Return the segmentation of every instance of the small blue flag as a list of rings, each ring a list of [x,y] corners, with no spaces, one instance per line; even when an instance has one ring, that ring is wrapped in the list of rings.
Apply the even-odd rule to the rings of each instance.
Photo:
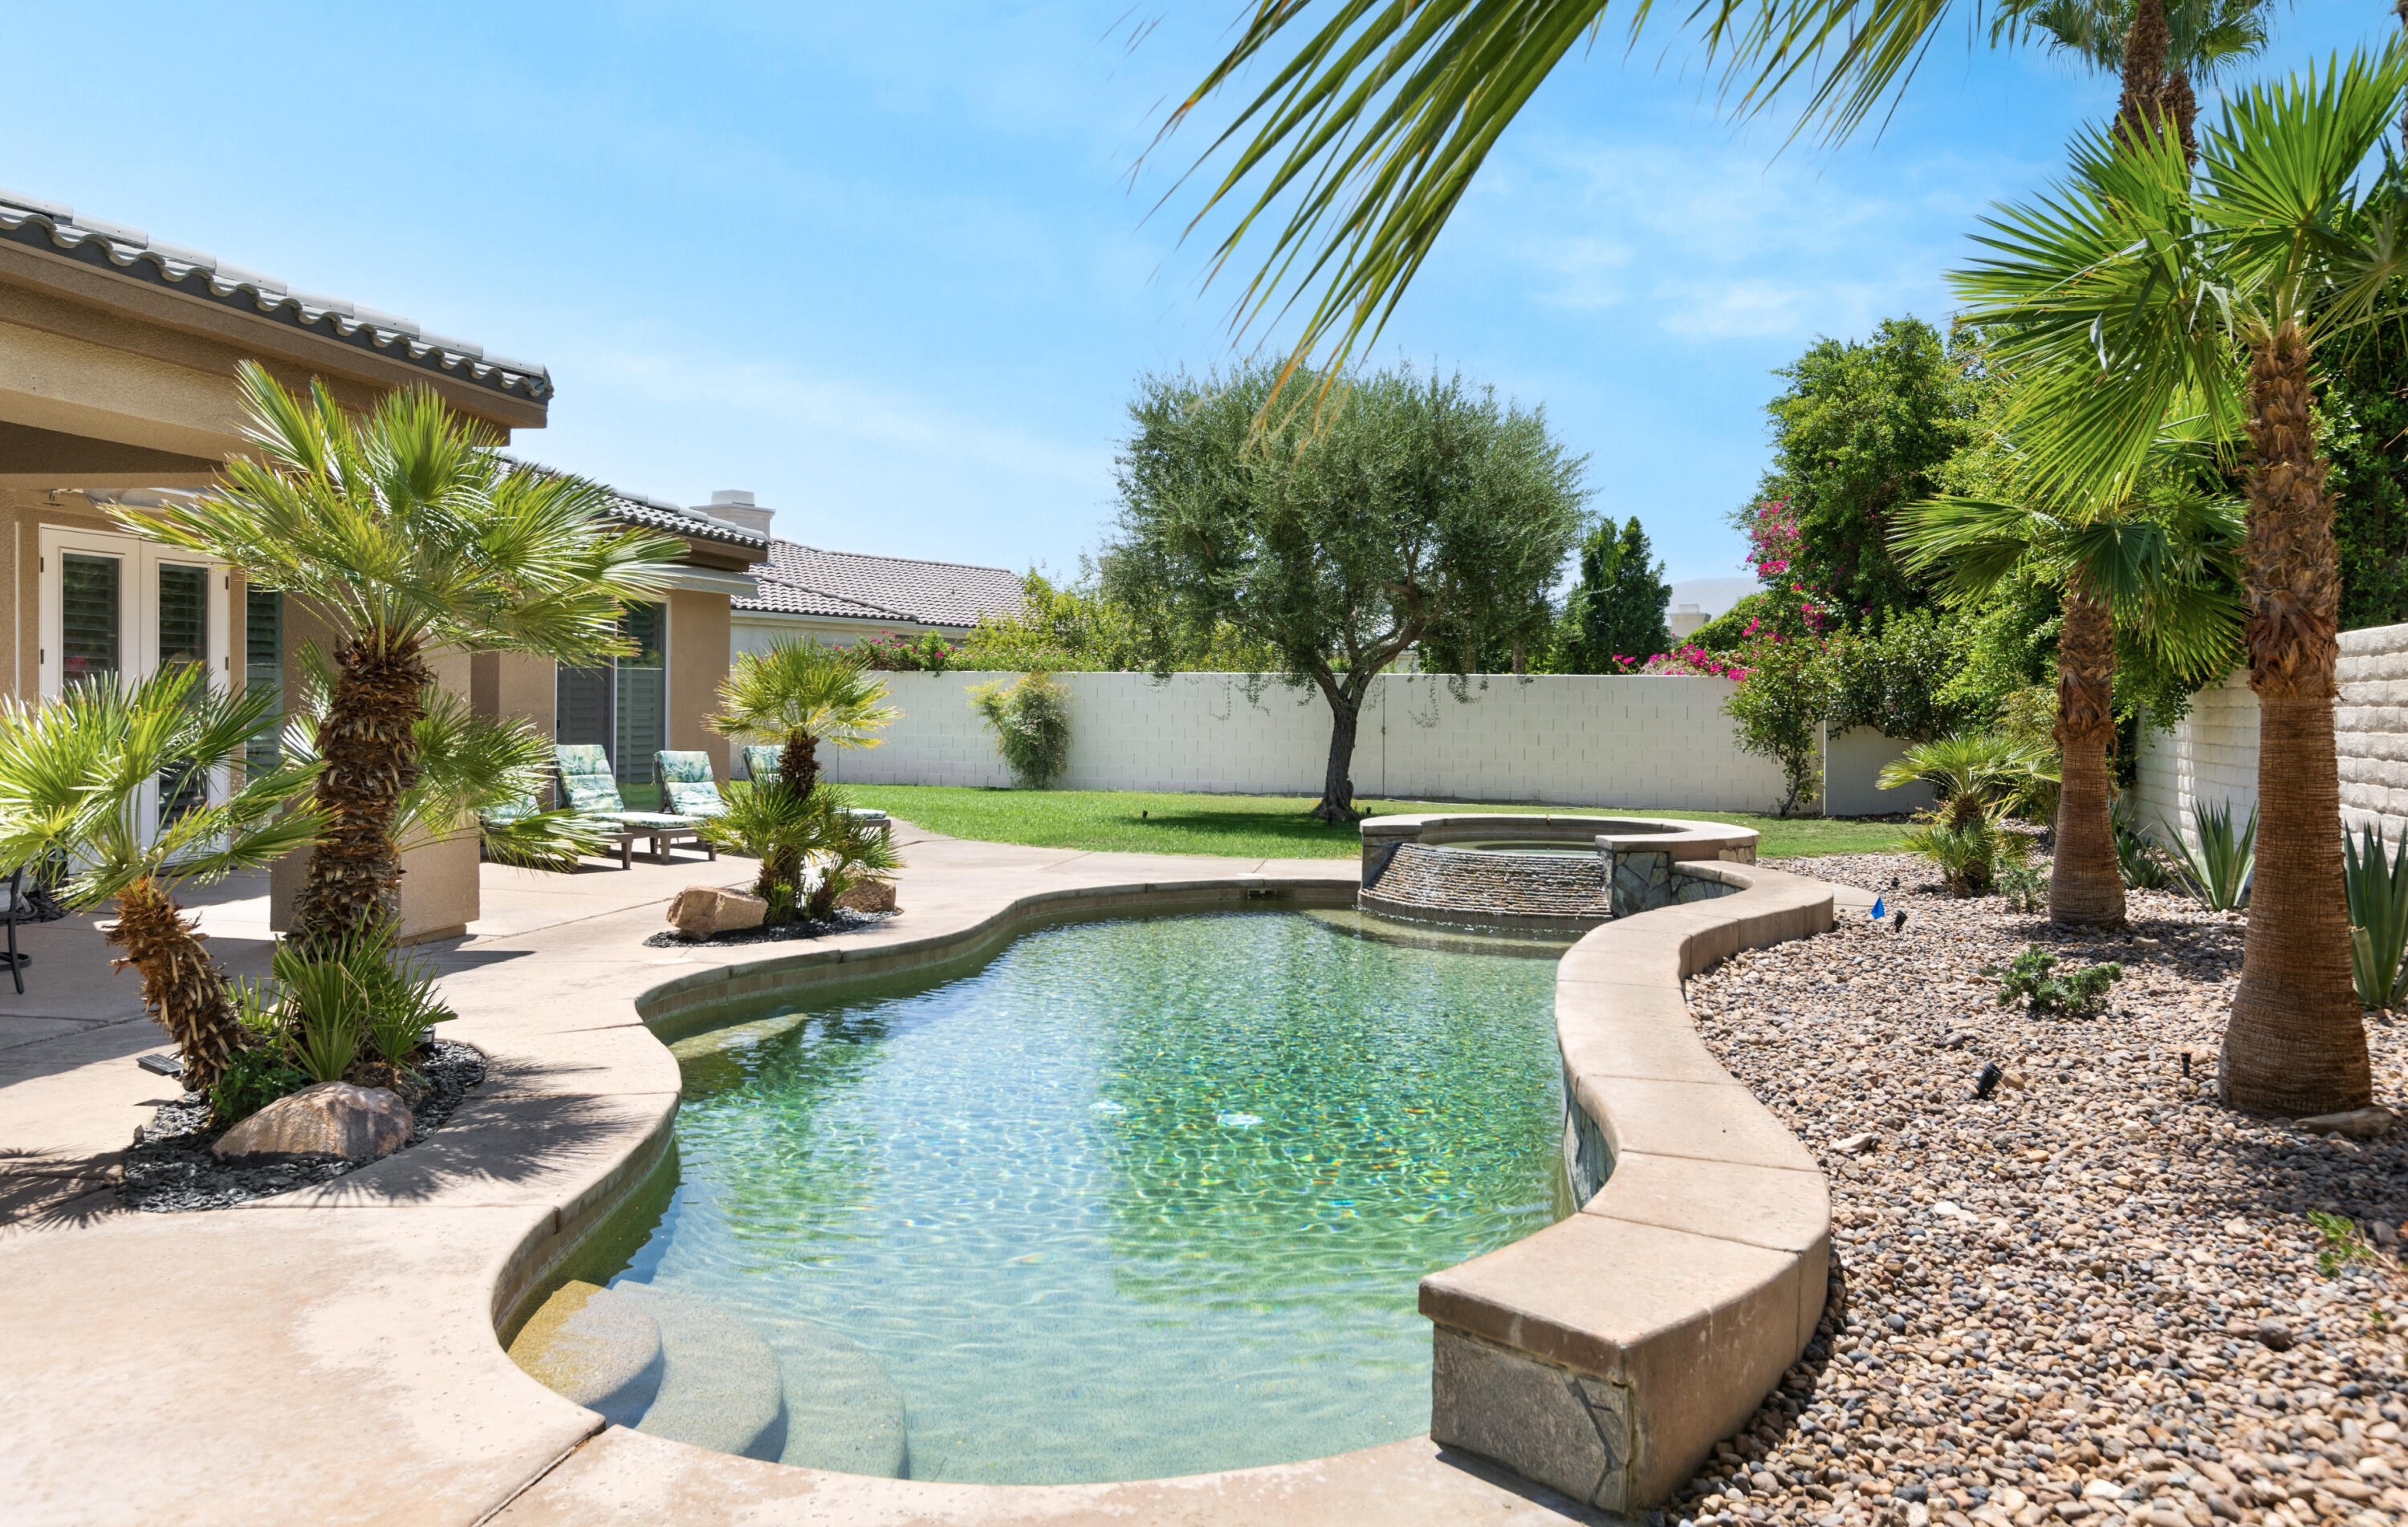
[[[1876,900],[1870,909],[1870,918],[1875,920],[1881,920],[1885,914],[1884,899],[1877,894]]]

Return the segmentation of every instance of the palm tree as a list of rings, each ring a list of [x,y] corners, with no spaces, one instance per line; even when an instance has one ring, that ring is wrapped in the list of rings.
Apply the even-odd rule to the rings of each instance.
[[[589,481],[516,464],[499,455],[484,427],[453,415],[433,392],[413,388],[388,394],[361,418],[345,413],[322,383],[304,401],[248,361],[237,378],[257,457],[231,457],[214,488],[193,501],[116,516],[132,533],[234,565],[254,584],[296,597],[337,629],[336,678],[317,738],[324,758],[317,796],[326,818],[295,906],[293,935],[307,943],[360,935],[394,917],[398,878],[397,811],[422,773],[414,728],[424,714],[429,653],[446,648],[521,652],[578,664],[621,649],[621,604],[658,592],[683,545],[671,537],[615,527],[608,491]]]
[[[60,853],[74,870],[61,895],[72,906],[115,900],[118,918],[104,935],[141,975],[145,1005],[178,1045],[186,1086],[206,1092],[244,1041],[222,972],[175,900],[175,888],[264,865],[309,841],[324,823],[317,814],[289,809],[309,790],[316,765],[301,762],[253,775],[224,802],[192,801],[189,786],[241,763],[246,747],[273,711],[273,695],[267,691],[212,692],[201,666],[184,664],[135,682],[110,677],[76,683],[58,698],[36,705],[0,701],[0,861],[22,864]],[[172,804],[145,815],[144,798],[153,791]]]
[[[1961,603],[1980,599],[2017,572],[2038,571],[2066,590],[2058,654],[2059,793],[2049,898],[2050,921],[2067,927],[2117,926],[2125,920],[2124,884],[2114,835],[2108,749],[2114,731],[2113,694],[2116,627],[2128,631],[2197,688],[2228,671],[2239,659],[2238,555],[2243,525],[2237,504],[2174,485],[2153,503],[2128,497],[2070,515],[2027,505],[1947,496],[1907,507],[1899,516],[1892,538],[1907,569],[1937,577],[1945,596]]]
[[[778,783],[808,798],[818,779],[817,746],[823,740],[841,749],[867,749],[881,745],[875,732],[899,719],[901,712],[883,704],[888,695],[884,683],[869,676],[866,653],[807,640],[777,643],[765,652],[739,654],[721,687],[721,711],[710,724],[729,736],[757,736],[782,743]]]
[[[1226,264],[1258,221],[1274,221],[1273,243],[1235,306],[1240,327],[1268,314],[1289,278],[1326,283],[1308,313],[1283,383],[1320,342],[1335,333],[1337,361],[1380,332],[1500,136],[1560,62],[1603,32],[1609,0],[1340,0],[1321,11],[1305,0],[1260,0],[1237,40],[1164,123],[1166,137],[1310,14],[1326,17],[1197,158],[1197,169],[1226,145],[1237,155],[1208,193],[1190,228],[1226,201],[1240,204],[1236,223],[1214,250],[1212,270]],[[1706,0],[1688,11],[1710,61],[1720,60],[1725,95],[1742,115],[1759,111],[1793,84],[1810,89],[1799,124],[1821,115],[1831,141],[1842,140],[1907,83],[1950,21],[1987,28],[1992,46],[2011,47],[2047,28],[2041,15],[2070,9],[2064,0]],[[2219,15],[2261,9],[2263,0],[2128,0],[2118,121],[2154,123],[2169,107],[2168,55],[2176,35],[2204,39]],[[1627,35],[1634,47],[1653,7],[1643,0],[1631,8]],[[2172,61],[2193,71],[2223,59],[2197,41],[2198,53]],[[2117,0],[2094,0],[2080,9],[2123,13]]]
[[[2137,40],[2132,36],[2140,18],[2136,0],[2046,0],[2011,7],[2024,32],[2042,35],[2050,50],[2070,53],[2123,78],[2118,121],[2137,123],[2160,115],[2173,120],[2187,156],[2195,162],[2196,87],[2211,83],[2229,64],[2262,51],[2267,39],[2264,0],[2178,0],[2162,7],[2161,26]]]
[[[1876,782],[1889,791],[1920,781],[1933,785],[1937,803],[1901,839],[1907,849],[1934,860],[1950,889],[1960,896],[1986,894],[2001,860],[2020,863],[2029,849],[2028,839],[2000,833],[2003,803],[2046,775],[2050,760],[2045,747],[1998,734],[1960,733],[1917,745],[1884,767]]]
[[[2015,415],[2031,444],[2032,480],[2044,492],[2115,494],[2138,474],[2160,425],[2185,399],[2198,399],[2203,427],[2219,437],[2246,433],[2245,649],[2260,711],[2260,853],[2241,977],[2226,1031],[2221,1087],[2234,1106],[2296,1114],[2364,1105],[2371,1093],[2370,1058],[2349,973],[2332,710],[2338,621],[2338,574],[2327,471],[2313,409],[2319,354],[2400,311],[2396,286],[2408,258],[2395,189],[2360,178],[2367,154],[2386,138],[2408,91],[2408,43],[2396,41],[2377,57],[2359,51],[2304,79],[2254,88],[2228,102],[2192,175],[2173,133],[2120,141],[2096,134],[2076,141],[2072,172],[2043,198],[1989,219],[1988,257],[1953,278],[1977,321],[1993,326],[2000,359],[2030,375]],[[2246,363],[2245,415],[2235,393],[2235,353]]]

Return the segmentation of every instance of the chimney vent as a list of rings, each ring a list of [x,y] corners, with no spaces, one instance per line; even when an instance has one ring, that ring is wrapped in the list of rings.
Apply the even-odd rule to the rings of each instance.
[[[691,512],[727,522],[767,536],[772,534],[773,509],[755,506],[753,492],[739,490],[712,491],[709,505],[695,506]]]

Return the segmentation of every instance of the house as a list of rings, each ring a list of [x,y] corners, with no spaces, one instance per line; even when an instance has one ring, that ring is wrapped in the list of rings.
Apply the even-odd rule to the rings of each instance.
[[[395,388],[423,386],[504,440],[545,424],[554,387],[547,370],[344,299],[294,292],[276,278],[50,202],[0,191],[0,527],[6,530],[6,619],[0,619],[0,686],[21,700],[53,695],[80,674],[149,675],[165,662],[203,661],[223,683],[292,685],[300,644],[323,635],[308,611],[245,585],[238,574],[124,535],[105,511],[159,504],[163,493],[206,487],[225,457],[245,450],[235,367],[251,358],[291,388],[322,380],[345,407],[365,408]],[[604,742],[624,778],[647,779],[657,747],[710,749],[725,764],[725,744],[703,726],[728,659],[730,601],[754,592],[746,570],[767,557],[767,537],[733,522],[629,496],[620,517],[682,538],[687,555],[664,600],[627,616],[643,650],[603,668],[555,672],[552,664],[500,654],[447,653],[435,663],[440,680],[487,714],[523,716],[564,740]],[[474,842],[417,851],[405,889],[405,923],[435,933],[475,917]]]
[[[843,646],[890,635],[914,636],[933,633],[950,639],[962,638],[982,617],[1016,614],[1023,605],[1023,577],[1005,568],[827,550],[776,537],[771,532],[774,510],[757,507],[751,492],[721,491],[699,512],[748,525],[767,538],[767,560],[753,571],[758,592],[732,601],[733,651],[763,651],[778,642],[803,638]]]

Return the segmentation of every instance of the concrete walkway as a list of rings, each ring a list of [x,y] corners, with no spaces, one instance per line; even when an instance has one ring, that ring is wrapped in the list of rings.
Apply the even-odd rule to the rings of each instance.
[[[0,1459],[11,1523],[513,1522],[1515,1522],[1573,1516],[1558,1498],[1417,1441],[1304,1464],[1132,1485],[1010,1489],[903,1484],[752,1463],[619,1430],[536,1383],[508,1361],[495,1335],[499,1302],[560,1239],[595,1219],[655,1156],[674,1120],[679,1070],[635,1013],[635,996],[671,978],[807,947],[867,953],[964,935],[1034,892],[1165,890],[1257,876],[1268,888],[1351,888],[1352,860],[1253,861],[1073,852],[943,839],[901,825],[900,917],[868,933],[736,951],[644,948],[668,894],[686,883],[742,884],[750,865],[723,860],[552,876],[487,867],[482,919],[465,938],[425,948],[461,1019],[444,1032],[487,1050],[494,1074],[429,1143],[331,1182],[227,1210],[161,1216],[119,1211],[108,1190],[121,1148],[173,1086],[135,1063],[165,1041],[141,1013],[134,973],[108,974],[94,918],[24,929],[29,992],[0,1007],[0,1278],[8,1314]],[[269,948],[261,886],[224,886],[201,913],[217,954],[235,972],[260,970]]]

